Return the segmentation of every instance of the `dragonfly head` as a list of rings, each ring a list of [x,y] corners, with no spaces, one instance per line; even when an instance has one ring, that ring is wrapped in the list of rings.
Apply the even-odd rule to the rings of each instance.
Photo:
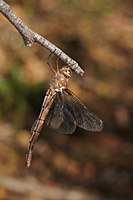
[[[68,66],[65,66],[60,69],[60,73],[64,75],[66,78],[70,78],[72,76],[72,72]]]

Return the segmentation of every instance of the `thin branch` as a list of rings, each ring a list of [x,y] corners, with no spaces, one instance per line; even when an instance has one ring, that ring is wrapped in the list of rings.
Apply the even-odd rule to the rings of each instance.
[[[38,43],[46,48],[51,52],[54,52],[55,55],[59,56],[62,61],[64,62],[73,70],[78,74],[82,75],[81,76],[85,73],[84,72],[77,62],[69,57],[68,55],[63,52],[57,47],[49,41],[37,33],[31,30],[17,15],[13,12],[11,8],[7,3],[2,0],[0,0],[0,11],[13,25],[19,32],[21,35],[26,46],[30,47],[32,46],[34,42]]]

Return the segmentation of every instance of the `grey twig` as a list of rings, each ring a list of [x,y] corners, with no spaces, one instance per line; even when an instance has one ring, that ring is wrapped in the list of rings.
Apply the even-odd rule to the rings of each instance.
[[[59,56],[62,61],[64,62],[73,70],[78,74],[83,75],[84,72],[77,62],[69,57],[68,55],[63,52],[57,47],[49,41],[37,33],[31,30],[17,15],[13,12],[11,8],[5,1],[1,0],[0,1],[0,11],[15,27],[19,32],[21,35],[26,46],[30,47],[32,46],[34,42],[36,42],[48,49],[49,51],[54,53],[55,55]]]

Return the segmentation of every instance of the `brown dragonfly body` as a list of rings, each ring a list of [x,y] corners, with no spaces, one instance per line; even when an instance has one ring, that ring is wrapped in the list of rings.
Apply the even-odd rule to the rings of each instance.
[[[92,113],[88,111],[87,107],[67,88],[68,86],[68,80],[71,76],[71,71],[69,67],[65,66],[56,72],[54,77],[51,82],[50,87],[45,96],[40,113],[38,118],[33,125],[31,131],[32,135],[29,144],[29,146],[27,154],[27,167],[30,167],[32,158],[32,154],[34,146],[37,140],[41,130],[44,123],[44,122],[51,128],[59,132],[67,134],[70,134],[74,132],[76,128],[76,126],[78,126],[86,130],[93,131],[101,131],[102,129],[102,122],[97,116]]]

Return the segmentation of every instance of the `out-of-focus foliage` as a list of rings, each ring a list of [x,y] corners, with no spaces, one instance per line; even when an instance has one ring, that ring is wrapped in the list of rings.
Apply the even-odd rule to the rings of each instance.
[[[55,0],[48,0],[32,1],[23,0],[19,1],[7,1],[15,12],[29,26],[35,31],[42,35],[55,44],[74,59],[78,61],[85,71],[85,75],[81,78],[73,73],[73,77],[70,81],[70,89],[85,102],[89,109],[94,112],[104,120],[104,127],[103,132],[99,134],[89,133],[78,128],[73,136],[67,136],[55,133],[45,126],[35,148],[32,168],[28,171],[25,170],[25,155],[30,135],[29,131],[32,124],[38,115],[44,95],[49,85],[52,75],[51,69],[47,66],[46,62],[49,52],[37,44],[34,44],[32,48],[25,47],[19,34],[9,22],[0,14],[0,175],[9,176],[23,180],[29,180],[29,185],[33,183],[33,179],[39,181],[42,185],[53,186],[66,187],[70,190],[76,187],[89,193],[90,191],[97,195],[97,199],[103,198],[114,199],[132,199],[133,177],[133,125],[132,121],[133,117],[133,20],[133,4],[132,0],[118,0],[114,1],[108,0]],[[24,192],[20,194],[10,186],[0,180],[0,198],[4,198],[25,199]],[[34,194],[27,196],[28,199],[34,199]],[[55,59],[54,57],[51,64],[55,65]],[[38,194],[38,199],[43,200]]]

